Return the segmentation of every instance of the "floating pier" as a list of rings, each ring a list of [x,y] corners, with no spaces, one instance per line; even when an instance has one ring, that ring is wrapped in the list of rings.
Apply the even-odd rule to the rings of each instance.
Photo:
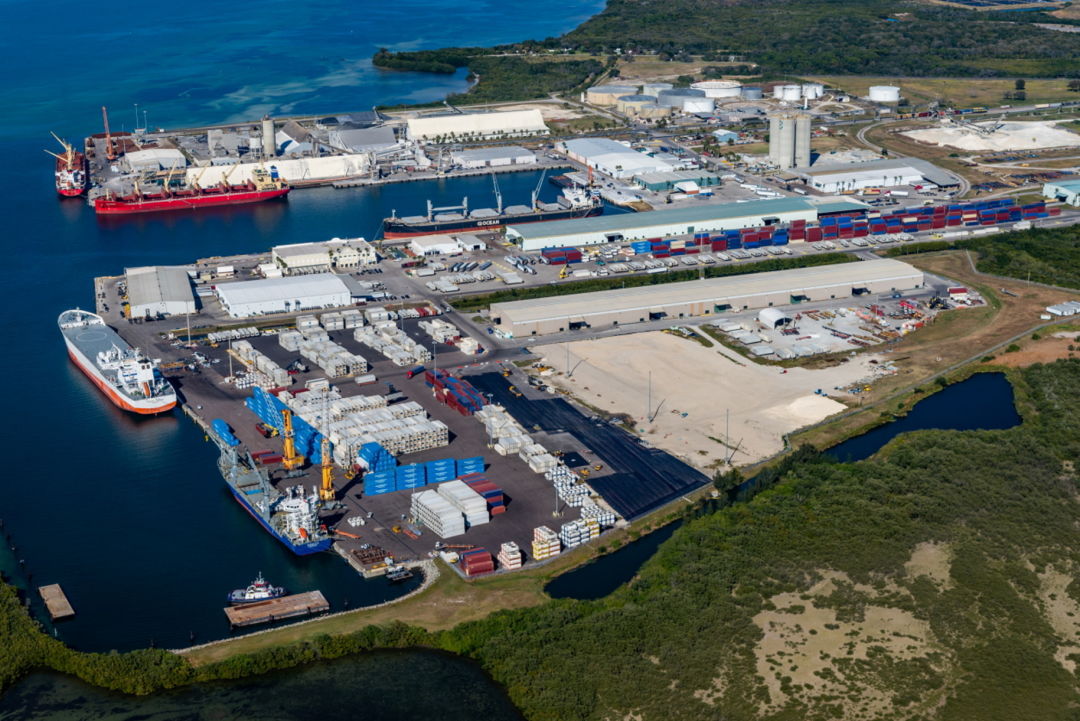
[[[38,591],[53,621],[74,616],[75,611],[58,583],[40,587],[39,586]]]
[[[331,607],[320,591],[311,591],[270,600],[244,604],[245,605],[225,607],[224,611],[232,627],[242,627],[325,612]]]

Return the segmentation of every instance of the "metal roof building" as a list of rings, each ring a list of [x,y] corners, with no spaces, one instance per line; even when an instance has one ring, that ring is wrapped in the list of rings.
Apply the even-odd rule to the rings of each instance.
[[[492,304],[490,314],[502,330],[514,337],[550,334],[587,328],[600,329],[660,319],[673,319],[831,299],[917,288],[925,283],[922,271],[895,259],[877,259],[823,266],[743,275]]]
[[[773,222],[789,222],[795,220],[814,221],[818,216],[818,208],[811,202],[798,198],[777,198],[740,203],[714,204],[642,213],[628,213],[569,220],[508,226],[506,232],[507,238],[520,244],[525,251],[564,246],[582,246],[629,240],[707,232],[764,225],[767,219]]]
[[[517,146],[504,146],[451,151],[451,159],[454,164],[466,168],[476,168],[506,166],[516,164],[521,165],[537,163],[536,155],[530,150]]]
[[[180,315],[196,312],[196,305],[187,268],[177,267],[148,266],[124,269],[131,317],[140,317],[161,315]]]
[[[1070,205],[1080,205],[1080,180],[1061,180],[1044,184],[1043,189],[1043,194],[1045,198],[1053,200],[1059,200]]]
[[[593,168],[614,178],[627,178],[644,173],[667,172],[674,170],[673,166],[669,163],[636,151],[621,143],[605,138],[581,138],[560,142],[557,147],[570,158]]]
[[[268,314],[282,313],[345,306],[351,304],[351,293],[349,288],[338,276],[328,273],[236,282],[218,285],[215,289],[223,307],[232,317],[242,318]]]
[[[820,163],[807,167],[794,168],[792,172],[804,178],[810,186],[827,193],[833,193],[870,187],[888,187],[919,184],[925,181],[941,187],[951,187],[958,184],[956,177],[944,170],[922,159],[908,157],[849,164],[836,164]]]
[[[549,131],[540,112],[534,109],[483,113],[462,113],[414,118],[407,120],[407,136],[413,140],[428,140],[441,137],[446,140],[485,139],[501,137],[513,137],[535,135],[546,135]]]

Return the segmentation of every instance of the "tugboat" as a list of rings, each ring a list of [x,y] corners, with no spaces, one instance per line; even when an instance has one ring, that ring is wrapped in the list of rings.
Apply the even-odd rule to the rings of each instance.
[[[245,589],[236,589],[228,594],[228,603],[235,605],[270,600],[284,596],[286,592],[284,588],[271,586],[260,573],[254,581]]]
[[[413,575],[409,569],[402,565],[395,565],[397,566],[392,566],[387,569],[386,578],[392,583],[397,583],[411,578]]]

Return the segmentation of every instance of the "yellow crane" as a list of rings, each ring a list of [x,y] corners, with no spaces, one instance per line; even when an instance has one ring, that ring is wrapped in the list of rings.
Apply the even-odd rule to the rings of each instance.
[[[292,411],[289,409],[282,409],[281,413],[283,422],[284,448],[284,453],[283,466],[288,470],[294,470],[303,466],[305,459],[303,456],[297,454],[295,444],[294,434],[292,422]]]
[[[330,451],[330,441],[324,436],[322,439],[320,452],[321,458],[321,480],[320,499],[324,502],[330,502],[336,500],[333,482],[333,469]]]

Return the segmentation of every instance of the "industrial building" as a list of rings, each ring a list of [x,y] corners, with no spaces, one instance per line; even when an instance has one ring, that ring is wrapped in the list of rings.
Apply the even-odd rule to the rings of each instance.
[[[149,148],[124,153],[122,162],[126,165],[129,172],[156,172],[160,170],[180,169],[187,166],[187,160],[181,151],[174,148]]]
[[[894,159],[886,159],[850,164],[816,164],[808,168],[795,168],[792,172],[802,178],[810,186],[822,192],[831,194],[873,187],[892,187],[908,185],[921,185],[929,183],[941,187],[951,187],[958,184],[958,178],[926,161],[918,158],[907,157]]]
[[[269,314],[296,312],[346,306],[351,304],[351,293],[347,285],[337,276],[329,273],[245,281],[216,285],[215,290],[224,310],[232,317],[243,318]]]
[[[335,238],[328,241],[275,246],[272,250],[272,261],[286,276],[329,272],[333,269],[350,271],[362,266],[375,264],[378,259],[375,249],[363,238],[343,239]]]
[[[128,299],[130,306],[129,317],[136,318],[161,315],[180,315],[196,312],[195,298],[191,286],[191,279],[187,269],[180,267],[149,266],[124,269]]]
[[[389,126],[380,126],[378,127],[329,130],[327,143],[335,149],[356,153],[364,153],[385,151],[399,147],[393,128]]]
[[[711,133],[716,142],[725,144],[729,142],[729,141],[733,143],[738,140],[739,134],[734,131],[722,128],[718,128]]]
[[[1043,194],[1046,199],[1051,200],[1057,200],[1073,206],[1080,205],[1080,180],[1062,180],[1044,184],[1043,189]]]
[[[808,166],[810,162],[811,116],[805,113],[780,112],[769,115],[769,160],[780,169],[787,169],[797,166]],[[800,86],[790,86],[799,90]]]
[[[518,146],[507,146],[503,147],[496,147],[459,150],[451,152],[451,160],[453,164],[461,168],[474,169],[489,167],[500,167],[514,165],[531,165],[537,162],[536,155],[531,151]]]
[[[684,183],[693,183],[700,187],[712,187],[720,184],[721,180],[719,176],[703,170],[678,170],[662,173],[651,173],[635,176],[634,183],[641,187],[654,192],[663,192],[674,190],[677,184]]]
[[[686,318],[728,312],[913,289],[922,287],[925,281],[922,271],[891,258],[666,284],[492,304],[491,317],[502,330],[514,337],[542,335],[589,328],[597,330],[653,320]]]
[[[671,171],[675,168],[668,163],[638,152],[619,142],[604,138],[582,138],[564,141],[557,144],[557,149],[564,153],[569,157],[598,171],[615,178],[629,178],[639,174]]]
[[[865,205],[847,199],[832,201],[820,205],[801,198],[776,198],[746,202],[681,208],[640,213],[605,215],[588,218],[508,226],[506,232],[507,238],[517,243],[526,251],[565,246],[584,246],[615,242],[725,230],[804,220],[809,222],[828,212],[865,210]]]
[[[467,251],[483,250],[487,249],[487,244],[472,234],[462,234],[457,236],[445,235],[429,235],[410,238],[409,248],[415,256],[459,255]]]
[[[462,113],[412,118],[407,121],[407,137],[414,141],[421,141],[439,139],[446,141],[481,140],[500,138],[546,135],[549,131],[540,112],[534,109],[481,113]]]

